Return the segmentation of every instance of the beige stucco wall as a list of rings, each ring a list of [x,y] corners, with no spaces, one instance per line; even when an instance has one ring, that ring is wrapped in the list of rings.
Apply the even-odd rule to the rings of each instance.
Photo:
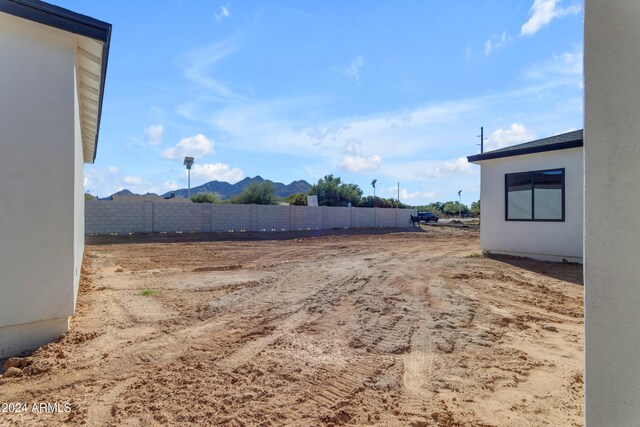
[[[489,252],[524,256],[544,260],[582,262],[583,214],[583,164],[582,147],[573,149],[561,150],[481,161],[481,196],[481,247]],[[505,221],[505,174],[565,167],[565,222],[537,222]]]
[[[82,161],[78,122],[74,122],[78,107],[75,95],[76,36],[0,12],[0,130],[0,260],[0,358],[25,350],[24,345],[35,345],[59,335],[66,319],[73,314],[83,246],[83,238]],[[16,340],[16,330],[29,331]]]
[[[638,264],[640,256],[640,129],[640,4],[637,0],[586,0],[585,5],[585,244],[586,414],[587,426],[640,426],[640,272]]]

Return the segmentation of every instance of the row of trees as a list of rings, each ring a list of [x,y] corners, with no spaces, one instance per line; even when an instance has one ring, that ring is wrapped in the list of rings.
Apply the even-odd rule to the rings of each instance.
[[[270,182],[254,183],[245,188],[240,194],[224,201],[216,194],[210,193],[200,193],[191,197],[192,201],[198,203],[267,204],[275,204],[283,202],[293,205],[307,205],[307,195],[318,195],[318,206],[342,206],[392,208],[411,208],[411,206],[401,203],[397,199],[368,196],[363,196],[363,192],[357,184],[343,183],[340,177],[336,177],[332,175],[327,175],[311,186],[306,193],[297,193],[282,199],[275,194],[275,189]],[[417,206],[418,211],[428,211],[440,216],[457,216],[460,211],[464,215],[471,215],[476,216],[480,214],[480,201],[472,203],[470,208],[458,202],[450,201],[445,203],[439,202],[434,202],[428,205]]]
[[[400,203],[395,199],[387,199],[379,197],[367,196],[363,196],[363,192],[357,184],[343,183],[340,177],[336,177],[332,175],[327,175],[315,184],[311,186],[307,193],[299,193],[292,195],[285,199],[287,203],[295,205],[307,205],[306,195],[317,195],[319,206],[338,206],[345,207],[350,205],[356,207],[408,208],[410,206]]]
[[[219,203],[242,204],[255,204],[268,205],[280,203],[281,199],[275,193],[275,189],[271,183],[267,182],[263,182],[261,183],[253,183],[248,186],[238,195],[233,197],[228,200],[222,200],[217,194],[205,192],[199,193],[191,197],[192,202],[199,203]]]
[[[457,201],[449,201],[447,202],[435,202],[425,205],[417,206],[418,211],[422,211],[431,212],[441,217],[448,217],[458,216],[460,213],[465,216],[480,216],[480,201],[473,202],[470,207]]]

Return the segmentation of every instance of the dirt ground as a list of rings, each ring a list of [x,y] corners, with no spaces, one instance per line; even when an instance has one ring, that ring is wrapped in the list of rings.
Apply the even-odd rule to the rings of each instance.
[[[224,241],[180,241],[168,237],[112,240],[126,243],[87,245],[77,313],[69,333],[25,359],[12,361],[22,367],[21,375],[0,378],[0,402],[42,402],[68,404],[69,412],[0,414],[0,425],[207,425],[343,425],[472,426],[583,425],[583,291],[581,266],[480,256],[478,230],[443,227],[426,227],[415,231],[339,234],[283,240],[265,240],[250,236]]]

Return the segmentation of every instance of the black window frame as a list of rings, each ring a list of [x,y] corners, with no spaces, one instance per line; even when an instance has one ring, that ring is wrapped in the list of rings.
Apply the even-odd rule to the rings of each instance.
[[[553,168],[551,169],[517,172],[505,174],[504,184],[505,204],[505,221],[524,222],[565,222],[565,168]],[[562,214],[561,219],[535,219],[535,174],[547,172],[555,172],[560,170],[561,174],[561,190],[562,194],[561,199],[562,204],[561,207]],[[509,208],[508,199],[509,194],[508,187],[508,177],[514,175],[525,175],[527,174],[531,175],[531,219],[509,219],[508,206]]]

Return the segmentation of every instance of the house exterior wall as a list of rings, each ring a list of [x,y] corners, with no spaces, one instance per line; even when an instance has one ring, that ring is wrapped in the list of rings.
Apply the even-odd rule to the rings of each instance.
[[[583,228],[583,163],[582,148],[568,149],[479,161],[481,168],[481,247],[488,252],[530,257],[543,260],[560,261],[564,259],[573,262],[582,262],[583,254],[582,248]],[[565,222],[505,221],[505,174],[550,169],[565,168]]]
[[[77,233],[81,226],[82,208],[82,168],[77,165],[82,163],[78,126],[73,120],[78,110],[75,95],[76,84],[73,71],[76,63],[76,36],[6,14],[0,13],[0,83],[0,195],[0,354],[1,358],[25,351],[32,350],[67,331],[67,318],[73,314],[82,252],[83,232]]]
[[[74,250],[73,267],[73,279],[74,291],[73,293],[74,299],[73,303],[74,311],[76,306],[84,248],[84,162],[80,114],[79,86],[76,67],[74,71],[74,125],[73,158],[74,162],[73,203],[74,208],[73,215],[73,223],[74,227],[73,236],[73,246]]]
[[[640,415],[640,273],[637,263],[640,252],[640,224],[637,219],[640,208],[640,73],[640,3],[636,0],[597,1],[587,0],[585,4],[585,152],[585,331],[586,426],[624,426],[639,425]]]

